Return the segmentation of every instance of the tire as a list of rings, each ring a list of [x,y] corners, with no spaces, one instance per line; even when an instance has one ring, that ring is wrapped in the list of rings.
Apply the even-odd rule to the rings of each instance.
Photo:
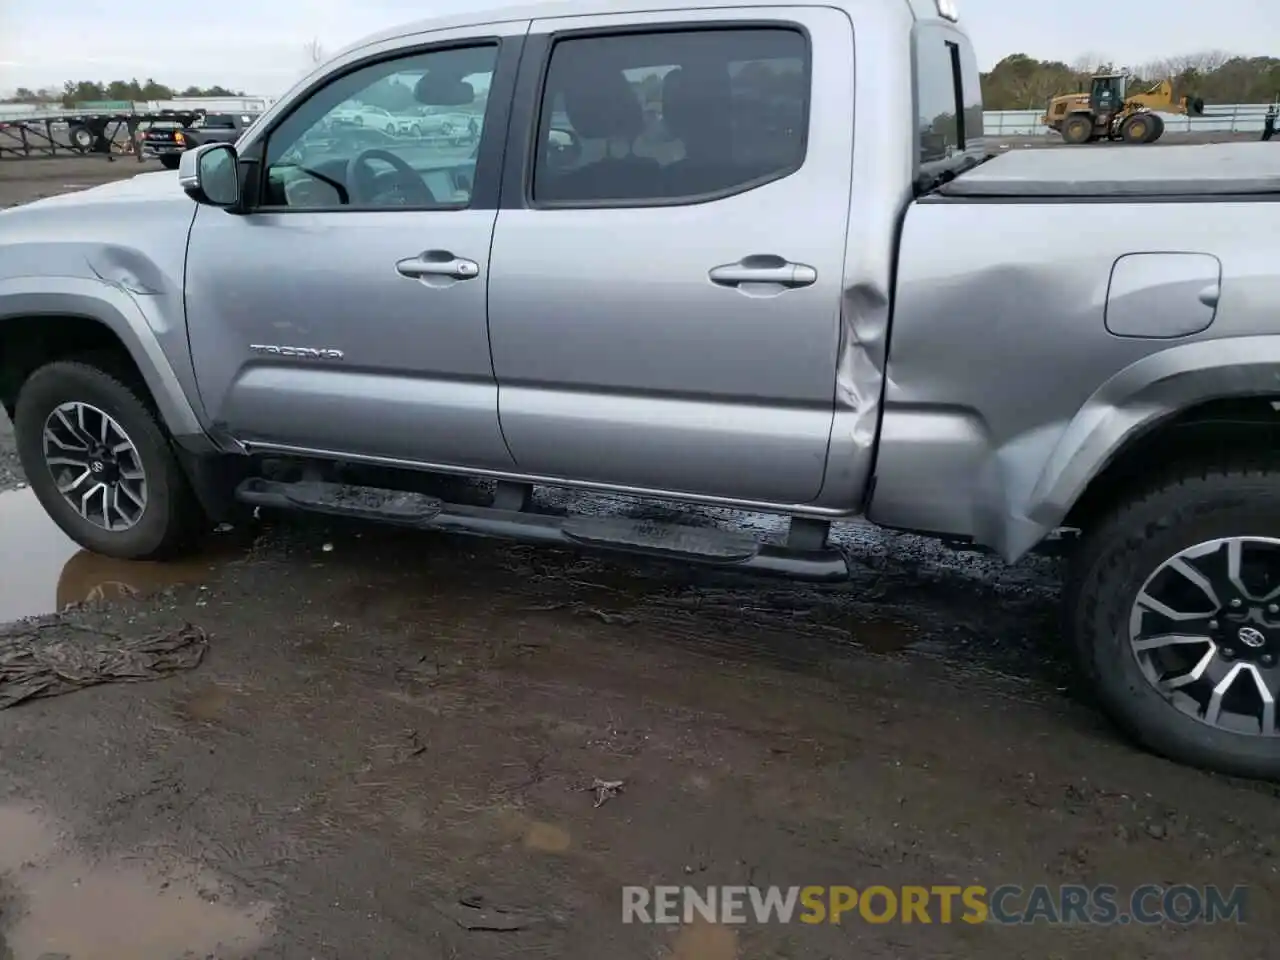
[[[1069,144],[1075,145],[1087,143],[1094,134],[1094,122],[1091,114],[1077,113],[1067,117],[1062,126],[1062,136],[1064,141]]]
[[[205,523],[204,515],[155,413],[131,386],[99,367],[78,361],[57,361],[39,369],[25,382],[18,396],[14,426],[18,455],[33,490],[50,517],[73,541],[94,552],[117,559],[148,560],[177,556],[193,545]],[[112,530],[81,515],[59,491],[53,469],[46,460],[45,425],[62,404],[81,403],[109,416],[130,441],[145,479],[143,503],[132,527]]]
[[[396,131],[396,126],[392,123],[388,123],[385,128],[385,132],[389,135],[395,135]]]
[[[1122,140],[1126,143],[1134,145],[1148,143],[1154,126],[1149,113],[1137,113],[1125,119],[1121,126],[1120,134]]]
[[[409,134],[411,137],[418,138],[422,137],[422,128],[417,124],[412,124],[409,129]]]
[[[71,127],[68,131],[68,139],[71,145],[77,149],[83,151],[87,151],[92,147],[94,140],[93,134],[85,127],[76,125]]]
[[[1194,604],[1210,611],[1216,603],[1181,573],[1164,565],[1190,548],[1232,538],[1270,538],[1280,545],[1280,461],[1183,470],[1117,508],[1087,533],[1074,561],[1063,603],[1067,626],[1083,676],[1104,710],[1135,742],[1169,759],[1216,772],[1267,780],[1280,780],[1280,736],[1260,736],[1264,697],[1258,686],[1280,686],[1280,613],[1270,613],[1270,579],[1262,602],[1234,611],[1226,599],[1219,599],[1217,612],[1197,614],[1203,621],[1170,621],[1147,601],[1138,608],[1145,634],[1214,632],[1216,640],[1165,646],[1143,656],[1181,657],[1184,664],[1208,662],[1201,679],[1170,693],[1162,692],[1144,671],[1130,637],[1139,593],[1168,599],[1170,589],[1181,590],[1183,614]],[[1257,708],[1245,719],[1255,732],[1228,729],[1234,718],[1212,725],[1186,693],[1211,699],[1231,673],[1244,687],[1227,686],[1231,696],[1242,695]],[[1274,564],[1272,544],[1247,543],[1242,566],[1251,585],[1251,564],[1263,557]],[[1229,570],[1222,558],[1227,545],[1192,560],[1203,569]],[[1163,680],[1183,679],[1197,670],[1183,666],[1158,673]],[[1261,639],[1244,634],[1256,621]],[[1219,583],[1214,594],[1230,594]],[[1146,631],[1149,614],[1154,626]]]
[[[1156,142],[1162,137],[1165,130],[1165,123],[1161,117],[1156,114],[1152,114],[1150,118],[1152,125],[1152,129],[1145,143],[1152,143]]]
[[[176,170],[180,165],[180,155],[172,154],[169,154],[160,156],[160,162],[165,169],[172,170]]]

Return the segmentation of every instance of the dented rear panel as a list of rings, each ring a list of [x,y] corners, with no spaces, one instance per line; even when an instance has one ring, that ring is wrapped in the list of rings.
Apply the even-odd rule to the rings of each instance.
[[[872,519],[883,524],[969,537],[1014,560],[1062,523],[1076,497],[1123,444],[1166,417],[1203,401],[1228,396],[1266,396],[1280,392],[1280,204],[1229,199],[1177,202],[1005,202],[936,198],[909,207],[901,238]]]

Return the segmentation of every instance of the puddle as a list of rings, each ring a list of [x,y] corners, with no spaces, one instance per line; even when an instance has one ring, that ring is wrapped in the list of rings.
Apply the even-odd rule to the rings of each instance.
[[[0,891],[5,903],[5,923],[0,938],[0,955],[13,960],[36,960],[45,954],[64,955],[75,960],[171,960],[185,956],[240,958],[255,952],[265,940],[271,909],[267,903],[244,909],[231,906],[220,894],[218,881],[188,864],[163,876],[140,860],[89,861],[68,848],[53,825],[27,808],[0,806]]]
[[[55,612],[71,604],[100,600],[117,600],[153,593],[171,586],[208,580],[210,565],[219,557],[210,555],[173,563],[129,562],[115,560],[83,550],[68,539],[48,516],[30,488],[0,494],[0,623]]]

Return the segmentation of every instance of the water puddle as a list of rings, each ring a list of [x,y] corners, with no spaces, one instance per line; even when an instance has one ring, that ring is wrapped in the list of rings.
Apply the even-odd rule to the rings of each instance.
[[[219,556],[209,555],[174,563],[128,562],[115,560],[80,549],[50,519],[30,488],[0,493],[0,623],[55,612],[71,604],[102,600],[118,600],[143,595],[181,584],[197,583],[209,579],[211,565]],[[228,554],[229,541],[217,553]]]
[[[263,903],[240,909],[225,902],[218,880],[187,864],[161,873],[141,860],[125,859],[90,861],[68,847],[52,824],[28,808],[0,806],[0,894],[5,902],[4,925],[0,930],[0,956],[14,960],[37,960],[44,955],[64,956],[77,960],[171,960],[186,956],[240,958],[255,952],[265,940],[272,907]]]

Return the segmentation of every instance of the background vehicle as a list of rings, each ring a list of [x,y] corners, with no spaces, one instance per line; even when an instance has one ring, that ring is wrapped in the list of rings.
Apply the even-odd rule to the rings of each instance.
[[[1194,764],[1279,779],[1280,487],[1272,438],[1280,395],[1275,213],[1280,154],[1258,142],[1134,153],[1028,150],[986,158],[977,60],[948,0],[844,0],[835,6],[685,3],[655,25],[644,0],[567,0],[539,16],[475,10],[384,33],[350,49],[278,102],[238,144],[210,144],[184,154],[177,180],[153,174],[0,213],[0,390],[34,494],[70,537],[96,552],[133,559],[175,554],[205,525],[246,506],[302,510],[511,539],[623,551],[821,581],[847,578],[848,560],[827,538],[832,521],[858,516],[1019,560],[1037,548],[1071,552],[1065,631],[1102,705],[1144,745]],[[372,146],[334,135],[331,120],[357,92],[401,83],[426,107],[466,111],[485,89],[484,124],[475,148],[403,137]],[[789,516],[785,539],[635,515],[557,515],[536,509],[535,483]],[[449,474],[488,481],[463,497],[438,485]],[[652,108],[669,143],[648,152]]]
[[[182,152],[212,142],[235,142],[240,136],[259,116],[255,113],[238,114],[200,114],[187,126],[173,123],[153,123],[139,132],[139,161],[157,156],[166,169],[177,169]]]
[[[1135,144],[1152,143],[1160,139],[1164,131],[1164,122],[1159,113],[1204,116],[1205,106],[1203,99],[1189,96],[1175,98],[1172,81],[1165,79],[1142,92],[1133,92],[1134,78],[1121,74],[1093,76],[1089,93],[1061,95],[1052,99],[1042,120],[1045,125],[1060,133],[1068,144],[1081,144],[1104,138]]]

